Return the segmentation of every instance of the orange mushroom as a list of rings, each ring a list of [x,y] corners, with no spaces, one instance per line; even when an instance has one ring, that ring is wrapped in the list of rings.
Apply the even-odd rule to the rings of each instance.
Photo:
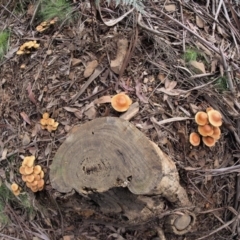
[[[213,133],[213,127],[211,125],[207,124],[203,126],[198,126],[198,132],[203,136],[211,136]]]
[[[33,167],[27,167],[26,165],[25,170],[26,175],[32,174],[33,172]]]
[[[201,112],[197,112],[197,114],[195,116],[195,120],[197,124],[202,126],[208,124],[208,116],[206,112],[199,111]]]
[[[19,187],[16,183],[12,183],[11,188],[11,189],[13,192],[18,190],[19,188]]]
[[[22,165],[30,168],[31,167],[34,165],[35,157],[36,156],[28,156],[24,158]]]
[[[33,170],[34,174],[40,174],[42,169],[40,165],[36,165]]]
[[[45,112],[44,114],[43,112],[43,116],[42,114],[43,119],[47,120],[49,117],[49,113]]]
[[[124,93],[119,93],[112,97],[111,102],[112,107],[117,111],[119,112],[123,112],[127,110],[128,110],[129,107],[132,103],[132,101],[129,96]]]
[[[216,141],[217,140],[209,136],[205,136],[207,137],[202,137],[203,142],[206,146],[211,147],[215,145]]]
[[[211,107],[208,107],[206,110],[207,114],[210,110],[215,110]]]
[[[197,132],[192,132],[189,137],[189,142],[194,146],[198,146],[200,143],[200,138],[199,134],[195,133]]]
[[[217,140],[220,139],[221,133],[221,131],[219,127],[213,127],[213,134],[210,136]]]
[[[218,127],[222,125],[222,116],[220,112],[216,110],[209,110],[211,111],[207,111],[209,112],[207,113],[210,124],[215,127]]]

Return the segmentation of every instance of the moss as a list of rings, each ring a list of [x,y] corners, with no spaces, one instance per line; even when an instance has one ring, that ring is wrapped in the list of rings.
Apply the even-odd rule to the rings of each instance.
[[[227,80],[225,76],[221,77],[219,77],[217,81],[215,83],[215,87],[219,92],[223,92],[228,90]]]
[[[193,49],[187,49],[183,56],[183,60],[184,58],[185,62],[196,61],[198,57],[198,55],[199,55],[197,51]]]
[[[2,59],[6,52],[8,48],[8,43],[9,37],[10,35],[8,31],[1,31],[0,34],[0,60]]]

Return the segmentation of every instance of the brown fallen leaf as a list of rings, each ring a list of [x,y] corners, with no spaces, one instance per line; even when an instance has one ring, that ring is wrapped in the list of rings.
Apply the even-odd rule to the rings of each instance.
[[[98,104],[109,103],[111,102],[111,96],[107,95],[109,96],[103,96],[99,98],[94,100],[94,102],[93,100],[94,104]]]
[[[74,66],[75,66],[82,62],[81,59],[73,58],[72,57],[71,65]]]
[[[138,81],[136,81],[136,87],[135,85],[136,93],[136,94],[140,101],[144,103],[148,103],[148,99],[147,98],[142,92],[142,84]]]
[[[204,28],[204,22],[197,14],[196,19],[196,23],[199,28]]]
[[[28,123],[30,126],[31,124],[31,122],[28,116],[25,112],[21,112],[20,114],[24,121]]]
[[[116,57],[113,61],[112,59],[110,64],[111,68],[111,69],[114,73],[119,74],[125,57],[127,52],[128,44],[128,40],[126,39],[120,39],[117,44],[117,52]]]
[[[92,75],[92,74],[98,65],[98,61],[97,60],[93,60],[93,61],[87,63],[86,69],[85,69],[84,73],[84,77],[86,78]]]
[[[201,62],[194,61],[190,61],[189,63],[193,69],[196,73],[206,73],[204,64]]]
[[[35,96],[33,92],[31,87],[31,83],[29,82],[27,89],[28,92],[28,96],[31,102],[33,102],[36,106],[37,104],[37,100],[36,102]]]

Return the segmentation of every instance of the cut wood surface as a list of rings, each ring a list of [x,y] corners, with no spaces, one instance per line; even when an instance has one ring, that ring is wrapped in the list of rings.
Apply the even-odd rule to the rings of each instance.
[[[185,192],[179,184],[178,173],[174,163],[153,142],[149,141],[147,137],[132,124],[120,118],[108,117],[93,120],[75,128],[58,150],[51,165],[50,178],[52,187],[59,191],[64,193],[69,192],[73,189],[82,194],[100,193],[116,187],[127,187],[134,194],[161,194],[172,202],[178,202],[178,205],[189,205],[189,201]]]

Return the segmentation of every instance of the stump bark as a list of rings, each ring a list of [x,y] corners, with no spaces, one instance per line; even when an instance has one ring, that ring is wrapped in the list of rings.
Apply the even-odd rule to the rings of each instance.
[[[144,222],[162,213],[166,203],[163,199],[164,197],[176,207],[183,207],[191,205],[184,189],[180,186],[178,173],[174,162],[165,154],[139,130],[133,124],[119,118],[109,117],[92,120],[82,125],[74,128],[65,141],[58,150],[53,160],[50,170],[50,180],[53,188],[62,193],[67,193],[73,190],[95,202],[98,208],[89,207],[94,213],[101,214],[103,218],[111,219],[129,225]],[[96,217],[96,214],[90,214],[92,218]]]

